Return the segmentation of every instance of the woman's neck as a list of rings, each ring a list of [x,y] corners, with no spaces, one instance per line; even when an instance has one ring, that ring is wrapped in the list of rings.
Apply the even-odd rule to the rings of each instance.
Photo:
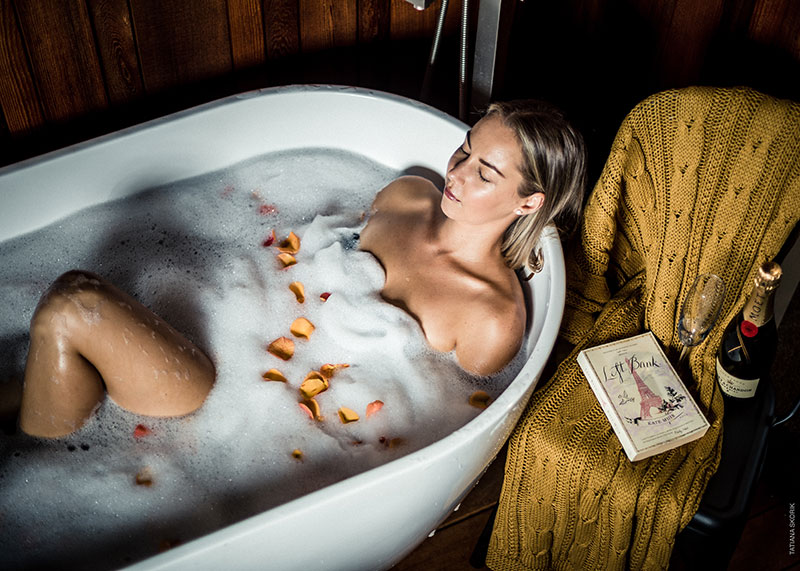
[[[501,244],[505,226],[471,225],[455,221],[441,214],[434,222],[431,234],[431,242],[439,253],[446,254],[464,263],[485,263],[489,261],[502,260]]]

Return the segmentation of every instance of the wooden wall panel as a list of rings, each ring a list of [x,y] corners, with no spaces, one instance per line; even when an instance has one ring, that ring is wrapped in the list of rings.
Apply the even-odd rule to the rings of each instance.
[[[724,0],[705,0],[698,2],[683,0],[677,4],[669,22],[659,23],[659,27],[665,29],[663,40],[659,48],[658,67],[664,81],[674,85],[686,85],[698,81],[709,45],[715,32],[719,27],[722,17]]]
[[[724,4],[723,19],[721,26],[721,32],[725,35],[742,37],[746,35],[754,9],[755,4],[757,0],[727,0]]]
[[[301,51],[306,53],[319,51],[332,48],[352,46],[356,44],[357,33],[356,0],[299,0],[299,14],[301,45]]]
[[[264,63],[266,59],[266,51],[265,47],[262,9],[260,0],[228,0],[227,5],[230,30],[232,58],[234,67],[238,69],[252,67]]]
[[[65,2],[58,0],[42,0],[35,2],[19,1],[15,3],[22,33],[36,83],[45,118],[49,121],[59,121],[107,107],[106,92],[89,17],[86,6],[83,2]]]
[[[442,0],[420,13],[404,0],[0,0],[0,132],[8,133],[4,140],[111,106],[148,113],[149,95],[173,87],[178,95],[192,93],[198,80],[214,80],[217,91],[193,95],[194,102],[217,96],[241,84],[246,88],[281,81],[321,80],[399,90],[425,63],[417,60],[430,44]],[[517,3],[517,12],[534,16],[522,26],[515,26],[515,51],[508,58],[519,69],[508,69],[507,77],[530,76],[532,85],[519,95],[576,93],[576,98],[609,78],[599,68],[609,64],[622,75],[608,85],[617,98],[637,97],[652,90],[701,82],[743,82],[791,97],[798,93],[792,73],[772,74],[770,64],[791,72],[800,64],[800,0],[564,0]],[[458,35],[462,0],[451,0],[444,31],[452,48]],[[557,89],[541,89],[548,85],[562,85]],[[474,17],[480,4],[473,2]],[[304,51],[308,56],[289,58]],[[394,57],[392,67],[382,66]],[[126,106],[135,99],[137,108]],[[401,72],[396,63],[407,64]]]
[[[300,48],[298,4],[296,0],[264,0],[264,24],[266,39],[267,56],[271,59],[276,59],[298,53]]]
[[[389,39],[390,25],[390,11],[389,6],[385,0],[359,0],[358,9],[358,40],[359,44],[364,44],[376,41],[383,41]]]
[[[436,25],[437,16],[441,6],[441,0],[435,2],[424,11],[418,11],[408,2],[404,0],[391,0],[390,27],[390,36],[392,40],[413,39],[431,35]],[[452,17],[456,13],[460,11],[460,6],[451,1],[448,10],[448,16]]]
[[[800,61],[800,9],[798,9],[799,0],[757,0],[755,5],[748,32],[749,38],[763,44],[773,44],[785,51],[795,59]]]
[[[441,8],[442,0],[437,0],[423,11],[417,11],[407,0],[391,0],[390,33],[392,39],[398,40],[424,38],[432,38]],[[459,36],[462,7],[462,0],[449,0],[443,34]],[[470,6],[472,21],[476,21],[478,6],[478,2],[473,0]]]
[[[26,133],[42,125],[44,120],[34,82],[28,63],[22,38],[17,23],[17,19],[11,0],[0,0],[0,103],[8,132],[13,133]]]
[[[139,66],[129,8],[127,0],[86,0],[94,27],[96,39],[108,97],[112,105],[128,102],[142,96],[144,89]]]
[[[231,45],[226,0],[204,0],[200,2],[189,2],[154,0],[130,0],[131,10],[138,48],[143,79],[146,91],[154,92],[224,74],[232,69]]]

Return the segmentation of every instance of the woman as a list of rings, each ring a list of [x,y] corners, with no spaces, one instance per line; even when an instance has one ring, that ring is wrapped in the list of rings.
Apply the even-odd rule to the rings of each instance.
[[[526,321],[523,293],[514,270],[538,271],[544,262],[535,246],[543,229],[548,222],[576,219],[582,201],[585,172],[583,140],[556,109],[538,102],[495,103],[470,132],[448,162],[443,193],[425,179],[403,176],[378,193],[368,225],[361,234],[361,248],[374,254],[386,272],[382,297],[416,317],[431,347],[441,351],[454,351],[460,366],[481,376],[499,371],[513,358],[521,344]],[[20,417],[20,429],[34,436],[53,437],[67,435],[81,426],[101,402],[105,391],[118,405],[140,415],[179,416],[199,409],[214,384],[215,367],[207,356],[151,311],[100,277],[76,270],[62,275],[44,295],[33,316]]]

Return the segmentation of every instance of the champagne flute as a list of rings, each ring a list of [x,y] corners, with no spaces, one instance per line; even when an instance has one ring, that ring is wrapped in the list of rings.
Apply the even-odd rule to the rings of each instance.
[[[680,355],[679,361],[682,362],[692,347],[702,342],[716,321],[721,309],[725,294],[725,287],[723,279],[713,273],[706,273],[698,276],[687,294],[682,306],[677,327],[679,339],[684,346]]]

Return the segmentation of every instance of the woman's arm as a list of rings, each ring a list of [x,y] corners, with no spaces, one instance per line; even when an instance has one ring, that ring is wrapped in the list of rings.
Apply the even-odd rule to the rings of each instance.
[[[472,308],[465,320],[465,324],[457,336],[455,348],[456,357],[461,367],[470,372],[483,376],[497,373],[512,360],[520,348],[524,331],[524,317],[512,312],[498,313],[487,307]]]

